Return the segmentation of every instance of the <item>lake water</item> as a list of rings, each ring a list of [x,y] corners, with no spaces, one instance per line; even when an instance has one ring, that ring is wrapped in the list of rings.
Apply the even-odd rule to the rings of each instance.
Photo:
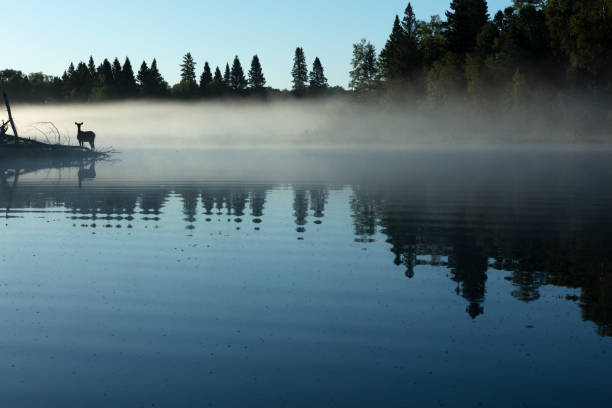
[[[59,168],[38,162],[3,163],[0,175],[0,404],[4,407],[198,407],[266,406],[569,407],[606,406],[612,393],[612,154],[609,150],[530,149],[392,150],[133,150],[114,155],[114,161]]]

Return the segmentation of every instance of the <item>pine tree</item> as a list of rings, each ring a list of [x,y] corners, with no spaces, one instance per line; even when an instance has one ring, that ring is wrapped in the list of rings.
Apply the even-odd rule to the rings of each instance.
[[[308,72],[305,55],[302,47],[298,47],[295,51],[293,68],[292,69],[293,85],[293,89],[297,94],[301,94],[304,90],[306,88],[306,84],[308,80]]]
[[[229,86],[230,84],[230,80],[231,76],[229,64],[227,63],[226,62],[225,73],[224,71],[223,81],[226,86]]]
[[[382,78],[387,80],[406,79],[404,80],[414,79],[415,74],[421,69],[422,63],[418,32],[418,24],[411,3],[408,3],[402,21],[396,16],[391,34],[379,57],[380,74]]]
[[[113,72],[111,64],[108,59],[104,59],[103,63],[99,66],[97,71],[98,73],[98,87],[106,87],[109,89],[113,86]]]
[[[119,58],[115,58],[112,65],[112,73],[115,84],[119,84],[121,75],[121,69],[122,71],[121,65],[118,59]]]
[[[141,95],[148,96],[151,94],[151,73],[147,63],[143,61],[136,77],[140,91]]]
[[[396,15],[394,22],[392,31],[389,38],[386,43],[384,48],[381,50],[379,58],[379,63],[381,70],[381,76],[386,79],[389,79],[395,76],[396,67],[399,57],[399,52],[403,39],[404,34],[401,25],[399,17]]]
[[[90,56],[88,63],[88,68],[90,75],[92,79],[95,79],[97,75],[97,72],[95,64],[92,56]]]
[[[183,63],[180,65],[181,69],[181,81],[189,83],[196,83],[196,73],[195,68],[196,64],[191,54],[188,51],[183,58]]]
[[[310,88],[314,90],[322,90],[328,87],[327,79],[324,74],[324,69],[318,57],[316,57],[314,61],[312,70],[309,75],[310,79]]]
[[[244,72],[239,59],[238,56],[235,56],[232,67],[230,77],[230,86],[233,91],[241,92],[246,89],[247,83],[246,79],[244,75]]]
[[[212,82],[213,78],[210,67],[208,63],[209,62],[205,62],[204,69],[201,75],[200,80],[200,88],[203,89]]]
[[[73,96],[81,100],[86,100],[88,99],[93,88],[93,80],[90,75],[90,72],[87,65],[81,61],[77,66],[73,76],[72,82],[73,88]]]
[[[264,88],[266,82],[259,59],[257,55],[255,55],[252,60],[250,69],[248,75],[249,77],[248,82],[251,88],[255,90],[260,90]]]
[[[67,74],[68,78],[72,78],[74,76],[75,72],[75,68],[74,63],[71,62],[69,65],[67,72]]]
[[[222,83],[223,81],[223,77],[220,70],[218,66],[217,66],[215,70],[215,72],[213,80],[218,83]]]
[[[164,79],[158,69],[156,59],[154,58],[151,64],[150,70],[151,90],[152,94],[156,96],[165,96],[168,91],[168,83]]]
[[[127,97],[131,97],[135,95],[137,91],[137,86],[132,66],[130,61],[127,56],[121,69],[120,82],[119,80],[120,88],[120,92],[121,96]]]
[[[476,38],[483,26],[487,23],[489,18],[487,0],[453,0],[450,5],[451,11],[446,12],[447,21],[446,25],[448,30],[448,49],[458,55],[462,55],[473,49],[476,43]]]

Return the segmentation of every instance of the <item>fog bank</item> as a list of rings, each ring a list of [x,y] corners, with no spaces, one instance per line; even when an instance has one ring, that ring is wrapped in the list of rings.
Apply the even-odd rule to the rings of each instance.
[[[529,122],[508,114],[502,119],[493,120],[470,112],[459,104],[451,108],[429,111],[407,106],[379,105],[333,100],[313,100],[309,101],[287,101],[270,103],[254,102],[126,102],[91,104],[15,105],[12,110],[21,136],[45,140],[43,133],[48,133],[50,141],[55,141],[49,126],[39,122],[52,122],[62,134],[62,143],[76,143],[76,122],[84,122],[83,130],[92,130],[97,133],[96,146],[111,146],[117,149],[134,148],[185,148],[271,146],[365,146],[424,145],[523,143],[574,143],[578,141],[594,141],[586,139],[579,140],[570,132],[564,132],[550,123]]]

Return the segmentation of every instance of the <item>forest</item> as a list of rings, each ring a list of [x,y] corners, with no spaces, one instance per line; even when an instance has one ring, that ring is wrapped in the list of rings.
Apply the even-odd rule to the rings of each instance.
[[[511,6],[493,13],[489,11],[487,0],[453,0],[443,17],[436,15],[425,21],[417,19],[411,3],[390,24],[390,36],[380,52],[365,38],[353,45],[349,89],[328,86],[322,61],[317,57],[309,68],[303,48],[297,47],[288,71],[292,78],[292,89],[280,91],[267,86],[262,64],[257,55],[253,56],[247,73],[237,55],[232,62],[214,68],[206,61],[200,69],[191,53],[186,53],[180,65],[181,81],[171,87],[159,72],[156,59],[135,69],[127,56],[124,61],[104,59],[98,66],[90,56],[88,62],[71,63],[60,78],[39,73],[26,74],[12,69],[0,70],[0,81],[13,100],[30,102],[93,101],[145,98],[194,99],[198,98],[347,96],[362,101],[410,106],[427,111],[451,107],[479,112],[489,118],[511,113],[529,119],[555,122],[561,116],[581,134],[607,132],[612,122],[612,41],[612,0],[514,0]]]

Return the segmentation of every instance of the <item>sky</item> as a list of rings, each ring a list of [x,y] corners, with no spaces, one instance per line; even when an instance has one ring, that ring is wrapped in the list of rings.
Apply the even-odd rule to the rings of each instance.
[[[403,14],[408,0],[311,0],[307,2],[291,0],[235,0],[228,2],[217,0],[107,0],[103,1],[73,0],[2,1],[2,27],[5,34],[0,59],[0,69],[11,68],[29,72],[42,72],[52,75],[61,75],[71,61],[75,63],[93,56],[97,66],[104,58],[118,57],[122,62],[128,55],[136,71],[144,59],[149,63],[155,56],[162,74],[171,85],[179,81],[181,56],[190,51],[196,60],[199,75],[206,60],[213,69],[218,65],[222,68],[238,54],[246,73],[253,55],[259,56],[269,87],[290,88],[292,59],[296,46],[303,46],[309,66],[317,55],[321,60],[330,84],[347,87],[353,44],[363,38],[370,40],[379,50],[384,46],[396,14]],[[426,19],[435,14],[443,16],[451,0],[413,0],[412,4],[418,19]],[[489,0],[490,15],[510,4],[511,0]]]

